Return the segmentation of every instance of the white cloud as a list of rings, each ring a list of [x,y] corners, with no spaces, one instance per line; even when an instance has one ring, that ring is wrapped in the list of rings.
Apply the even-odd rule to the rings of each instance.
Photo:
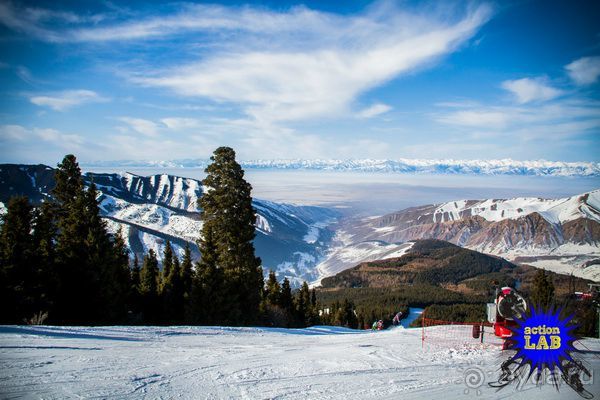
[[[542,78],[523,78],[521,79],[503,81],[502,87],[513,94],[516,98],[518,103],[522,104],[537,101],[547,101],[562,95],[561,91],[550,86],[546,83],[546,79]]]
[[[0,128],[0,140],[5,141],[22,141],[28,138],[28,131],[23,127],[19,125],[2,125]]]
[[[585,57],[574,61],[566,66],[565,67],[570,78],[578,85],[589,85],[595,83],[600,76],[600,55],[595,57]]]
[[[474,105],[470,107],[466,106],[458,110],[454,107],[445,107],[447,111],[435,114],[433,118],[440,123],[457,127],[470,138],[479,141],[492,138],[503,138],[507,141],[518,142],[533,140],[547,141],[555,139],[564,140],[576,137],[600,130],[600,103],[592,100],[582,100],[575,98],[563,98],[551,103],[529,103],[518,106],[506,105]]]
[[[393,108],[392,107],[388,105],[380,103],[378,103],[364,109],[357,113],[357,117],[360,118],[371,118],[380,115],[389,111]]]
[[[169,117],[171,118],[164,118],[160,120],[167,128],[175,130],[179,130],[193,128],[198,128],[200,125],[200,121],[196,119],[192,118]]]
[[[33,132],[36,136],[45,141],[54,143],[62,145],[62,147],[69,147],[72,145],[76,146],[81,145],[85,142],[82,136],[73,134],[65,134],[55,129],[47,128],[34,128]]]
[[[67,90],[65,91],[59,92],[47,95],[39,95],[30,97],[30,102],[39,106],[45,106],[57,111],[64,111],[75,106],[90,103],[106,102],[109,99],[102,97],[95,92],[90,90]]]
[[[459,21],[441,13],[424,15],[412,14],[389,7],[385,12],[375,9],[363,15],[342,17],[299,8],[286,13],[278,13],[248,9],[238,16],[235,9],[219,8],[219,12],[251,35],[239,35],[234,38],[215,36],[214,43],[224,48],[209,53],[196,62],[168,69],[147,71],[132,77],[132,81],[146,86],[165,87],[183,96],[208,98],[218,102],[229,102],[240,106],[247,115],[262,121],[298,120],[321,116],[334,116],[348,111],[350,105],[360,94],[402,74],[427,65],[438,58],[454,51],[468,40],[490,16],[490,8],[484,5],[467,11]],[[210,27],[217,30],[226,28]]]
[[[119,117],[118,120],[125,123],[132,129],[137,132],[150,137],[155,137],[159,135],[160,131],[159,125],[152,121],[144,119],[139,118],[125,117]]]
[[[479,127],[504,128],[511,118],[511,114],[506,112],[506,110],[498,110],[481,108],[483,109],[463,110],[440,115],[436,119],[440,122],[448,124],[472,127]]]

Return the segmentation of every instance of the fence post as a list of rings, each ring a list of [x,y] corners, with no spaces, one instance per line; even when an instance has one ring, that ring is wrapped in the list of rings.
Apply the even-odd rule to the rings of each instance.
[[[422,321],[422,348],[424,347],[425,333],[424,329],[425,325],[425,315],[426,309],[424,309],[421,315]]]
[[[483,343],[484,339],[484,323],[482,320],[481,325],[481,330],[480,328],[481,336],[480,335],[481,340],[480,343]]]

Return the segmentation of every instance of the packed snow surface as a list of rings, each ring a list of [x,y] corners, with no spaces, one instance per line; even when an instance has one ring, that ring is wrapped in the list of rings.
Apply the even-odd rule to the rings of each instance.
[[[497,379],[499,365],[509,356],[496,346],[480,345],[474,347],[421,345],[421,329],[398,328],[381,332],[359,331],[323,326],[304,329],[197,327],[92,327],[0,326],[0,398],[21,398],[184,399],[377,399],[392,398],[436,399],[494,398],[551,399],[579,398],[570,388],[563,384],[558,393],[550,383],[537,387],[531,382],[519,388],[509,386],[498,392],[486,384]],[[600,340],[587,339],[577,346],[585,346],[586,352],[581,355],[597,375],[600,370]],[[600,393],[600,379],[588,383],[586,387],[591,393]],[[480,380],[475,386],[470,379],[471,388],[465,383],[474,373]]]

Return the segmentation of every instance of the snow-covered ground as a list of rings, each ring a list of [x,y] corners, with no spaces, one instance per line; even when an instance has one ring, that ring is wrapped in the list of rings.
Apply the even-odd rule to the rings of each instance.
[[[499,365],[508,355],[495,346],[477,346],[473,347],[421,345],[421,330],[398,328],[381,332],[353,331],[342,328],[321,327],[293,330],[284,329],[205,327],[93,327],[1,326],[0,331],[0,398],[23,398],[204,399],[240,398],[245,399],[345,399],[410,398],[429,399],[502,398],[561,399],[578,397],[569,387],[562,385],[560,394],[549,384],[538,387],[530,383],[518,389],[511,386],[498,392],[486,385],[497,378]],[[581,356],[600,377],[600,340],[586,339],[580,344],[589,350]],[[600,393],[600,378],[585,386],[591,393]]]

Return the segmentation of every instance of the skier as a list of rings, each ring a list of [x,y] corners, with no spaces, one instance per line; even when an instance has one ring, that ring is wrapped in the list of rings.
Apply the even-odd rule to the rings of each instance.
[[[394,317],[393,320],[393,324],[396,325],[400,325],[400,321],[402,317],[402,312],[398,312]]]

